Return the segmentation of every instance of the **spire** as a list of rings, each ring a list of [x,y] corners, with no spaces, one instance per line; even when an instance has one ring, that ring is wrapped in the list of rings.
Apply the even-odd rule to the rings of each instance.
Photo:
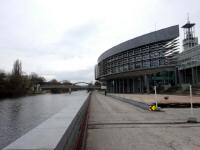
[[[189,17],[189,13],[187,13],[187,23],[190,23]]]
[[[195,37],[195,28],[194,30],[195,23],[190,23],[189,14],[188,12],[187,15],[187,23],[184,25],[182,27],[184,31],[183,47],[185,51],[186,50],[190,49],[195,46],[198,45],[198,39],[199,38]]]

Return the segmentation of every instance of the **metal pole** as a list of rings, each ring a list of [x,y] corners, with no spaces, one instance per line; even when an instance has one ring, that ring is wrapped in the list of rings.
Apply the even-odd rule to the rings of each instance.
[[[198,118],[194,117],[193,108],[192,95],[192,86],[191,85],[189,86],[190,90],[190,101],[191,105],[190,114],[191,115],[188,119],[187,122],[190,123],[197,123],[197,119]]]
[[[133,79],[133,84],[132,82],[133,86],[133,91],[131,92],[135,93],[135,89],[134,78]]]
[[[157,100],[157,93],[156,86],[154,86],[155,96],[156,108],[158,107]]]
[[[198,85],[198,66],[196,66],[196,82]]]
[[[122,88],[124,94],[125,91],[124,88],[124,78],[122,81],[123,90]]]
[[[192,111],[190,111],[192,118],[194,114],[193,111],[193,104],[192,100],[193,102],[192,97],[192,85],[189,86],[190,90],[190,98],[191,110]]]

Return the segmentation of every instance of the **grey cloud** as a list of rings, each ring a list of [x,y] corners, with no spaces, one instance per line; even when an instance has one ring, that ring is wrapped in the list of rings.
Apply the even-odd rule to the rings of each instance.
[[[89,22],[87,23],[86,23],[77,27],[76,27],[65,33],[64,39],[70,40],[70,41],[72,40],[76,42],[77,41],[79,42],[84,41],[90,38],[87,37],[89,37],[93,34],[94,34],[97,29],[97,24],[93,22]]]
[[[45,76],[56,76],[56,77],[59,81],[68,80],[72,82],[76,82],[80,81],[89,82],[94,81],[94,68],[92,67],[89,68],[84,70],[72,71],[57,72],[49,71],[48,73],[48,71],[43,74]]]
[[[83,10],[87,11],[88,1],[84,1],[85,7],[79,7],[80,10],[76,10],[71,14],[67,11],[68,3],[63,3],[63,4],[67,5],[63,7],[66,11],[59,11],[51,13],[52,17],[48,14],[48,11],[52,11],[51,7],[46,9],[46,2],[48,5],[48,0],[43,2],[42,7],[37,7],[36,5],[41,4],[39,0],[36,3],[36,0],[1,0],[0,3],[0,56],[0,69],[10,71],[14,61],[18,58],[22,60],[25,72],[35,72],[41,75],[44,74],[48,74],[54,76],[60,80],[68,79],[71,80],[89,80],[94,79],[94,68],[89,66],[95,65],[93,64],[87,65],[89,69],[71,72],[70,71],[56,72],[54,70],[57,66],[53,68],[50,64],[55,61],[68,62],[63,60],[69,60],[75,57],[80,59],[80,63],[84,63],[83,60],[90,59],[92,61],[87,63],[93,63],[92,59],[96,59],[103,51],[119,43],[154,30],[155,23],[157,23],[157,28],[160,29],[171,25],[178,24],[183,25],[186,21],[186,13],[189,12],[191,17],[191,21],[196,23],[196,35],[199,36],[200,32],[199,28],[200,24],[199,9],[199,0],[175,0],[152,1],[157,5],[155,7],[143,5],[147,3],[151,4],[153,2],[145,1],[138,2],[128,1],[119,4],[120,11],[117,9],[110,10],[110,4],[114,2],[101,1],[102,5],[107,4],[105,10],[100,9],[98,5],[94,5],[92,15],[89,14],[83,15],[86,19],[79,18],[79,16]],[[141,10],[137,10],[139,14],[133,13],[137,5],[142,5],[138,8],[144,8]],[[68,26],[69,22],[76,20],[74,25]],[[58,29],[63,22],[62,31]],[[62,3],[62,1],[55,1],[55,4]],[[68,20],[66,16],[70,16],[72,20]],[[59,17],[58,22],[53,20]],[[74,16],[75,11],[80,11]],[[65,13],[70,15],[61,15]],[[130,8],[126,8],[129,4]],[[42,9],[45,8],[45,13]],[[99,9],[103,12],[98,12]],[[67,68],[62,69],[67,71]],[[125,7],[122,7],[123,3]],[[49,18],[46,21],[45,18]],[[83,20],[80,23],[79,20]]]

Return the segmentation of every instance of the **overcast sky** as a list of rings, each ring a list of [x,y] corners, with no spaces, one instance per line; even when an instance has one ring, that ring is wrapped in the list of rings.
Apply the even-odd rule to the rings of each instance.
[[[106,50],[122,42],[147,33],[157,30],[170,26],[178,24],[181,26],[186,22],[188,12],[191,22],[196,22],[196,35],[200,37],[200,0],[0,0],[0,69],[10,73],[13,63],[17,59],[22,60],[23,70],[28,74],[34,72],[45,77],[49,80],[55,78],[59,80],[82,81],[90,81],[94,80],[94,66],[97,62],[98,57]],[[182,29],[180,31],[181,37],[183,36]]]

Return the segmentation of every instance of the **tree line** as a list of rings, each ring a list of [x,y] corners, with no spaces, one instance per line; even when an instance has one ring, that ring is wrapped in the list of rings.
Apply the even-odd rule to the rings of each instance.
[[[22,64],[20,60],[16,60],[13,65],[13,67],[11,73],[7,73],[1,70],[0,71],[0,99],[3,98],[8,98],[17,97],[34,94],[38,94],[38,91],[36,90],[39,84],[40,85],[72,85],[71,81],[65,80],[61,82],[60,82],[55,79],[53,79],[47,82],[45,78],[40,76],[35,73],[31,73],[30,76],[23,72],[22,68]],[[64,93],[69,92],[68,89],[59,89],[55,88],[47,91],[45,92],[58,93]],[[99,86],[98,82],[97,81],[94,85]],[[92,84],[93,83],[90,83],[90,87]],[[42,92],[44,91],[39,91]]]
[[[45,83],[45,78],[43,77],[38,76],[36,73],[32,73],[31,75],[25,75],[22,70],[22,64],[20,60],[16,60],[14,63],[13,68],[11,73],[5,73],[4,71],[0,71],[0,98],[11,97],[17,97],[26,95],[31,94],[33,90],[31,89],[35,86],[33,85],[42,84],[44,81]]]

